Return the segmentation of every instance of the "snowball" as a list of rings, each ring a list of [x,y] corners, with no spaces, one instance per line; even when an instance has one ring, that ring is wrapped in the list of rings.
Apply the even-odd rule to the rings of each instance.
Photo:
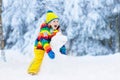
[[[65,45],[65,44],[67,41],[67,37],[65,36],[60,32],[58,32],[51,40],[50,44],[52,49],[55,53],[59,53],[59,49],[64,45]]]

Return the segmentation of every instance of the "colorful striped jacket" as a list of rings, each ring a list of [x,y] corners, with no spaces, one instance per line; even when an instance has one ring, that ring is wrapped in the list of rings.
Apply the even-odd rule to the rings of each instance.
[[[38,36],[36,40],[35,39],[35,43],[34,47],[37,49],[41,49],[46,51],[47,53],[52,50],[50,46],[50,41],[52,37],[56,35],[57,32],[59,32],[59,30],[54,30],[53,32],[52,28],[45,23],[43,23],[40,27],[40,31]]]

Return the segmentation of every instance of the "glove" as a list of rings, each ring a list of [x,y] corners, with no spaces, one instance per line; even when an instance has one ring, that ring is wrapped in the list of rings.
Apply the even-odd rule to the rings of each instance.
[[[49,58],[54,59],[55,58],[55,54],[52,50],[49,52],[48,53]]]
[[[61,54],[67,55],[66,54],[66,50],[65,46],[61,47],[60,50]]]

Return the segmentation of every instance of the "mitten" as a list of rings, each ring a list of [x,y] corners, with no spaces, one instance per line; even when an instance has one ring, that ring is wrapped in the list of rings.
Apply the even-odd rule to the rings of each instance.
[[[66,54],[66,47],[64,46],[63,45],[60,49],[61,54],[67,55]]]
[[[49,52],[48,53],[49,58],[54,59],[55,58],[55,54],[52,50]]]

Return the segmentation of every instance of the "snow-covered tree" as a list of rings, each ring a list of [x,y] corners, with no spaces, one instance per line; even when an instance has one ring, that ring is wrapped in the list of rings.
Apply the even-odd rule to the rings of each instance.
[[[118,32],[116,32],[116,23],[112,23],[116,20],[115,15],[120,16],[120,1],[118,0],[68,0],[19,0],[3,0],[3,10],[2,17],[4,29],[4,34],[6,46],[6,48],[18,49],[25,53],[33,53],[29,50],[33,47],[34,41],[38,34],[39,30],[39,25],[44,21],[45,17],[45,12],[48,10],[52,10],[59,15],[60,19],[61,29],[64,34],[68,36],[68,41],[66,45],[67,48],[69,53],[73,55],[84,55],[88,54],[93,55],[104,55],[115,52],[117,47],[116,44],[116,40],[119,42],[119,39],[116,39],[118,37],[115,37]]]
[[[66,4],[64,14],[67,20],[67,27],[66,31],[69,39],[68,46],[70,46],[69,48],[69,52],[74,55],[83,55],[87,54],[96,55],[103,55],[111,53],[114,53],[115,49],[114,43],[115,45],[115,41],[112,46],[111,48],[110,42],[109,44],[111,38],[114,38],[113,41],[115,38],[115,31],[114,32],[115,26],[112,30],[109,25],[108,19],[107,17],[112,14],[113,15],[117,14],[115,13],[120,13],[120,9],[117,6],[119,5],[120,7],[120,2],[117,0],[118,1],[112,0],[76,0],[69,2],[66,0],[65,3]],[[116,12],[115,10],[116,7]],[[114,20],[115,22],[115,19]],[[114,47],[114,49],[113,48]]]
[[[35,25],[37,24],[37,23],[40,17],[45,13],[44,0],[33,0],[35,1],[31,0],[17,0],[19,1],[12,0],[8,1],[10,0],[4,0],[3,3],[3,12],[2,17],[4,29],[4,34],[5,38],[6,48],[10,48],[14,47],[15,49],[18,48],[23,48],[23,46],[26,47],[23,45],[27,45],[26,46],[30,43],[32,38],[33,38],[36,28],[36,27],[40,27]]]

